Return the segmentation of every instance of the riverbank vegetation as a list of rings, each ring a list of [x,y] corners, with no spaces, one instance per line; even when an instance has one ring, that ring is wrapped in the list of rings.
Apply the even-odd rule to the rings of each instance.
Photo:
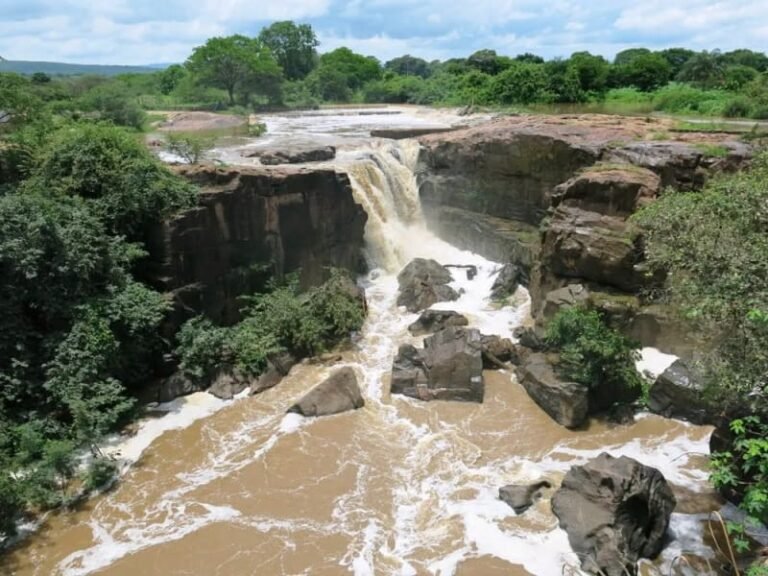
[[[552,112],[664,113],[686,115],[756,119],[768,119],[768,55],[745,49],[722,52],[673,48],[657,51],[637,47],[620,52],[612,60],[583,51],[548,60],[531,53],[503,55],[486,48],[462,58],[429,62],[408,54],[385,62],[342,47],[322,54],[312,26],[285,21],[266,26],[255,38],[239,35],[211,39],[194,50],[186,61],[155,72],[125,74],[109,77],[87,75],[53,77],[40,73],[25,77],[3,74],[3,82],[27,82],[27,90],[55,113],[73,117],[96,117],[136,129],[146,128],[150,120],[147,110],[225,110],[243,114],[257,110],[316,107],[322,104],[349,103],[403,103],[443,106],[467,106]]]
[[[701,192],[682,193],[670,191],[635,216],[645,230],[646,254],[651,270],[664,273],[667,281],[650,295],[656,299],[672,304],[698,333],[712,335],[714,350],[698,359],[697,371],[702,375],[706,393],[730,421],[728,448],[713,457],[713,480],[717,486],[741,501],[741,506],[755,524],[768,524],[768,395],[765,378],[768,373],[768,232],[768,153],[764,152],[756,157],[750,170],[713,179]],[[737,544],[746,545],[746,539],[737,538]]]

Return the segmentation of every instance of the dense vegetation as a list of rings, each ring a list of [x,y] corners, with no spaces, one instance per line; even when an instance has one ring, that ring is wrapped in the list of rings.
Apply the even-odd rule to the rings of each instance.
[[[212,38],[194,50],[186,62],[152,73],[122,74],[110,79],[102,76],[55,77],[39,72],[31,77],[43,99],[62,112],[103,116],[118,124],[139,128],[146,122],[145,110],[180,109],[230,110],[244,112],[255,109],[289,107],[315,107],[323,103],[403,103],[462,106],[574,108],[613,112],[649,112],[655,110],[672,113],[768,119],[768,56],[751,50],[696,52],[679,47],[654,52],[643,48],[623,50],[612,61],[585,51],[550,60],[528,53],[506,57],[486,48],[463,58],[429,62],[407,54],[382,64],[375,57],[360,55],[344,47],[320,54],[315,33],[309,25],[283,21],[266,27],[255,37],[235,36]]]
[[[577,307],[563,308],[548,324],[545,336],[545,343],[560,354],[559,368],[565,378],[592,388],[600,388],[604,390],[614,388],[618,390],[635,388],[642,389],[645,382],[635,367],[635,361],[639,359],[638,346],[606,323],[598,311]]]
[[[652,270],[666,271],[666,283],[650,296],[673,304],[698,332],[711,335],[715,348],[698,362],[708,394],[728,414],[739,416],[731,423],[732,437],[730,450],[715,456],[713,479],[719,487],[733,491],[743,497],[742,507],[755,521],[768,522],[768,406],[766,383],[768,371],[768,206],[768,153],[763,153],[754,160],[751,170],[714,179],[699,193],[668,192],[638,215],[638,220],[645,228],[647,258]]]

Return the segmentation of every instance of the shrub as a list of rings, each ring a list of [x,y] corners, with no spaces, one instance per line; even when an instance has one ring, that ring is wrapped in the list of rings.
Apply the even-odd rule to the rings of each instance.
[[[86,491],[90,492],[106,488],[112,484],[116,477],[118,472],[118,468],[116,462],[108,458],[100,457],[93,459],[82,477],[83,487]]]
[[[213,148],[215,142],[214,138],[196,134],[189,134],[170,132],[167,135],[167,150],[172,153],[181,157],[189,164],[197,164],[203,159],[208,151]]]
[[[548,325],[545,337],[546,343],[560,352],[561,368],[565,377],[593,389],[604,385],[641,388],[645,382],[635,368],[635,362],[639,357],[636,344],[608,326],[597,311],[574,307],[561,310]]]
[[[742,118],[750,116],[750,113],[752,109],[752,104],[746,97],[740,96],[728,101],[722,110],[725,117]]]

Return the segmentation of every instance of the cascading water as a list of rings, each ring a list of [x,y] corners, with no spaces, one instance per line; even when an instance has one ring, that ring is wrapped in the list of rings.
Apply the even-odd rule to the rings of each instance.
[[[540,502],[520,518],[496,497],[499,486],[547,477],[556,481],[573,465],[605,451],[632,456],[661,470],[672,484],[697,492],[706,491],[706,470],[694,454],[707,451],[708,430],[646,415],[629,427],[609,428],[598,422],[582,433],[564,430],[544,415],[506,372],[486,373],[485,404],[422,402],[389,395],[388,379],[394,354],[401,343],[415,342],[406,329],[416,317],[397,308],[397,272],[414,256],[433,258],[444,264],[474,264],[479,270],[474,281],[456,272],[454,286],[463,293],[458,301],[434,306],[460,311],[482,332],[507,336],[528,316],[528,296],[522,289],[509,306],[500,309],[487,300],[499,264],[453,247],[432,235],[423,224],[413,169],[418,151],[416,142],[380,142],[340,154],[338,167],[349,173],[356,198],[369,214],[366,235],[371,272],[364,278],[370,314],[354,347],[337,366],[299,364],[280,385],[258,396],[227,404],[194,398],[175,402],[168,426],[146,423],[139,437],[148,432],[158,439],[145,449],[140,462],[129,470],[115,491],[70,514],[55,517],[7,560],[18,576],[171,574],[262,575],[377,575],[528,574],[547,576],[561,574],[564,565],[579,565],[546,502]],[[308,420],[284,413],[293,401],[342,364],[354,367],[366,400],[365,409],[332,417]],[[665,553],[667,563],[683,548],[712,555],[702,543],[699,516],[675,514],[671,529],[676,539]]]

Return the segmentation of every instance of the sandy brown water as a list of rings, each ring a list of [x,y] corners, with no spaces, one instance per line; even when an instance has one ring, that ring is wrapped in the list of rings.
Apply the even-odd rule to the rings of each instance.
[[[585,431],[567,431],[545,416],[508,372],[485,372],[485,403],[424,402],[389,396],[389,372],[399,343],[416,342],[406,328],[417,317],[396,308],[396,273],[414,256],[432,257],[445,264],[475,264],[480,272],[474,280],[455,277],[454,287],[462,291],[460,300],[439,307],[462,311],[484,333],[510,336],[514,327],[528,320],[528,296],[522,290],[506,309],[498,309],[486,300],[499,266],[443,243],[423,228],[412,166],[417,150],[412,143],[377,145],[364,152],[366,165],[349,170],[356,196],[369,214],[366,236],[369,260],[379,265],[365,280],[370,315],[353,348],[339,364],[354,367],[367,404],[362,410],[330,417],[306,420],[284,412],[302,395],[332,372],[335,367],[302,364],[275,388],[256,397],[237,400],[183,428],[166,431],[149,446],[112,492],[93,499],[77,511],[51,515],[37,531],[0,560],[0,574],[23,576],[75,576],[89,574],[116,576],[263,576],[421,576],[557,575],[578,563],[545,498],[519,518],[497,495],[502,485],[548,479],[556,486],[570,467],[606,451],[616,455],[626,454],[660,469],[675,488],[681,504],[672,521],[666,563],[686,549],[706,554],[700,516],[719,506],[708,485],[705,453],[710,429],[645,415],[628,427],[593,421]]]

